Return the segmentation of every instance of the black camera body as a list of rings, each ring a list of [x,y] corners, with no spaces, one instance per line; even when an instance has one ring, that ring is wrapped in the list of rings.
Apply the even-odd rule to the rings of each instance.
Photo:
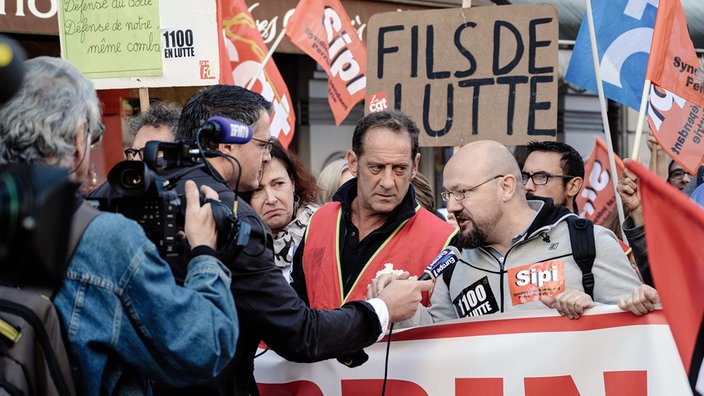
[[[136,221],[140,224],[149,238],[157,247],[162,257],[166,258],[183,253],[182,244],[178,237],[178,232],[183,227],[185,216],[185,206],[177,193],[164,187],[164,180],[140,161],[122,161],[114,166],[109,173],[108,180],[112,193],[108,198],[100,201],[99,210],[120,213],[127,217]]]
[[[68,249],[71,232],[71,221],[76,201],[77,184],[68,179],[68,170],[44,165],[11,164],[0,167],[0,283],[22,286],[30,285],[53,289],[61,285],[68,262]]]
[[[184,254],[186,247],[180,234],[184,229],[186,200],[173,189],[177,181],[195,166],[204,166],[197,156],[198,149],[185,144],[151,141],[145,146],[144,161],[123,161],[115,165],[108,174],[109,193],[105,196],[91,196],[90,199],[96,199],[100,210],[119,213],[138,222],[155,245],[163,258],[170,259]],[[219,201],[205,200],[201,195],[201,203],[210,202],[218,233],[217,246],[219,255],[225,257],[230,256],[247,244],[249,239],[250,225],[240,221],[227,205]]]

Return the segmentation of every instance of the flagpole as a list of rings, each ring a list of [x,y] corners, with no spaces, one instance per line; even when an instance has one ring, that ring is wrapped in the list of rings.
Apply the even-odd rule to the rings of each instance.
[[[262,60],[259,68],[252,78],[247,84],[246,89],[251,90],[251,89],[266,65],[266,64],[273,54],[282,40],[286,32],[286,28],[284,27],[269,50],[268,52]]]
[[[640,145],[642,138],[642,132],[644,124],[646,109],[647,104],[651,85],[651,81],[649,79],[645,79],[643,91],[641,100],[637,122],[634,145],[633,145],[631,157],[632,160],[637,160],[639,153],[640,149]]]
[[[598,94],[600,105],[603,125],[605,133],[605,139],[607,144],[609,163],[612,175],[611,179],[615,194],[616,204],[619,220],[619,224],[624,224],[625,218],[621,198],[617,190],[617,177],[614,176],[618,174],[616,166],[613,147],[607,113],[605,96],[603,90],[597,45],[591,4],[591,0],[586,0],[586,13],[588,20],[589,32],[597,86]],[[621,237],[623,242],[627,244],[627,238],[621,226]]]
[[[472,0],[463,0],[462,8],[471,8],[472,6]],[[461,147],[459,146],[453,146],[452,153],[452,155],[456,154],[457,152]]]

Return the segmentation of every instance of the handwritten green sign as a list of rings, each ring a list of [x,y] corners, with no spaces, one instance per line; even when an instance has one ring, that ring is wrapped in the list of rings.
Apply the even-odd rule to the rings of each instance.
[[[59,15],[62,52],[62,56],[76,66],[89,78],[156,76],[162,75],[162,59],[161,55],[159,5],[158,0],[62,0]]]

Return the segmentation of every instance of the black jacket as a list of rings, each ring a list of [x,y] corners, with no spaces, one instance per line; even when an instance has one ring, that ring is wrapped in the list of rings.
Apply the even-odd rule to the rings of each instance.
[[[225,263],[232,273],[232,289],[237,309],[240,331],[236,354],[232,362],[218,378],[197,389],[169,390],[162,394],[183,394],[258,395],[253,373],[253,360],[260,340],[264,341],[267,346],[286,359],[298,362],[313,362],[348,354],[374,343],[382,331],[376,313],[368,303],[360,301],[349,303],[338,309],[324,311],[309,309],[292,288],[275,265],[271,233],[268,227],[247,203],[238,197],[238,218],[252,226],[248,244],[234,260]],[[176,189],[179,194],[183,194],[185,180],[194,180],[198,186],[206,184],[218,192],[220,199],[231,207],[235,200],[235,194],[227,185],[218,181],[203,167],[190,172],[177,182]],[[176,273],[183,269],[175,268]]]

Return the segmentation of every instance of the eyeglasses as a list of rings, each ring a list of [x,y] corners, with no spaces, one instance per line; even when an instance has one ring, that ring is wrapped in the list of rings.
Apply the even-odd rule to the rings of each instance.
[[[105,127],[102,123],[98,122],[98,126],[96,130],[94,130],[90,131],[90,135],[91,139],[90,142],[90,149],[96,149],[100,144],[105,131]]]
[[[124,150],[125,157],[129,160],[139,160],[139,161],[143,160],[144,148],[139,149],[129,148]]]
[[[470,188],[460,190],[450,191],[443,191],[440,193],[441,197],[444,202],[448,202],[451,196],[455,198],[455,200],[460,201],[465,199],[467,193],[472,191],[491,181],[504,177],[506,175],[497,175],[481,183]]]
[[[668,179],[679,180],[684,179],[685,175],[691,178],[692,176],[691,174],[681,169],[676,169],[669,173],[669,175]]]
[[[527,184],[528,180],[532,180],[535,185],[544,185],[548,183],[550,178],[572,179],[576,176],[566,175],[558,175],[550,174],[546,172],[538,172],[532,173],[522,172],[521,174],[522,178],[522,182],[524,185]]]
[[[263,153],[264,152],[270,153],[272,149],[273,145],[272,139],[266,140],[259,139],[255,138],[250,139],[252,140],[259,143],[259,146]]]

